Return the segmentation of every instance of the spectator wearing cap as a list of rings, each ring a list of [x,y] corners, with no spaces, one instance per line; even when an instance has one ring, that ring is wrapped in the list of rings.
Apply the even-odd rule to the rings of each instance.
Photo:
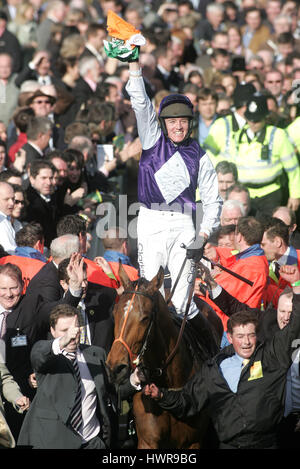
[[[245,126],[246,122],[244,115],[247,101],[253,96],[256,90],[252,84],[248,83],[249,84],[237,84],[233,93],[233,98],[234,110],[228,115],[218,118],[212,125],[208,135],[204,142],[204,147],[210,156],[212,161],[215,165],[222,160],[230,160],[234,157],[235,147],[235,135]]]
[[[32,94],[26,101],[26,105],[32,108],[36,117],[46,117],[52,112],[52,108],[56,101],[55,97],[45,93],[41,90],[38,90]]]
[[[59,100],[56,96],[56,88],[52,85],[47,85],[38,90],[29,97],[25,104],[33,109],[36,117],[47,117],[52,123],[52,132],[48,143],[51,150],[54,148],[61,148],[62,143],[64,140],[64,129],[60,126],[59,121],[60,115],[55,112],[57,108],[57,103]]]
[[[300,169],[297,157],[285,131],[275,126],[266,124],[266,118],[268,114],[268,109],[266,96],[254,96],[247,103],[246,110],[244,115],[247,123],[236,136],[237,147],[235,157],[239,181],[245,185],[250,191],[251,205],[256,212],[269,214],[276,206],[285,205],[295,211],[299,208],[300,201]],[[287,176],[288,200],[284,200],[284,187],[282,183],[284,172]]]
[[[5,53],[11,56],[12,60],[12,72],[17,73],[21,70],[22,64],[22,53],[20,44],[16,36],[7,29],[8,18],[6,13],[2,10],[0,10],[0,53]]]

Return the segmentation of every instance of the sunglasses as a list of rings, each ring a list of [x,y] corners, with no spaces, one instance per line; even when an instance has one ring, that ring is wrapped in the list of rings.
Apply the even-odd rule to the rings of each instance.
[[[50,104],[52,103],[48,100],[38,100],[34,101],[34,104]]]
[[[25,205],[25,202],[21,200],[16,200],[15,198],[15,204]]]

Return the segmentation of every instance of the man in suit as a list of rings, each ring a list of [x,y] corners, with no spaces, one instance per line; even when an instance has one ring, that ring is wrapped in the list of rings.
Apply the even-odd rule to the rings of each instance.
[[[183,82],[183,78],[179,72],[175,68],[174,58],[173,53],[171,49],[164,46],[157,47],[153,53],[156,59],[157,63],[154,74],[154,78],[161,81],[161,87],[156,90],[165,89],[169,91],[176,92],[180,89]]]
[[[70,257],[75,258],[75,256],[79,251],[79,241],[78,236],[67,234],[54,239],[51,243],[50,250],[51,261],[44,265],[36,275],[31,280],[27,288],[27,294],[33,294],[40,293],[44,303],[49,303],[60,300],[63,297],[64,291],[59,282],[57,272],[58,266],[62,260]],[[65,302],[69,302],[67,297]]]
[[[41,326],[37,313],[41,300],[40,295],[35,295],[30,297],[22,295],[23,285],[22,272],[16,265],[9,263],[0,266],[0,338],[5,342],[5,349],[3,350],[4,360],[9,371],[20,388],[23,395],[27,396],[31,399],[34,395],[34,391],[30,386],[28,380],[32,372],[30,361],[30,351],[33,344],[36,340],[42,338],[40,326]],[[5,406],[6,418],[9,426],[15,438],[17,437],[23,419],[22,415],[16,413],[14,408],[6,401]]]
[[[112,444],[112,427],[111,406],[115,396],[115,391],[109,384],[105,366],[106,354],[100,347],[79,345],[80,333],[77,309],[66,305],[60,305],[51,312],[50,325],[53,340],[39,342],[35,344],[31,355],[33,367],[36,371],[38,384],[36,396],[25,418],[18,441],[18,445],[42,449],[101,449],[110,448]],[[136,392],[129,380],[121,390],[124,398]]]
[[[37,81],[40,86],[55,85],[61,84],[61,81],[53,74],[51,70],[51,66],[50,55],[48,51],[44,50],[40,50],[35,52],[32,61],[29,62],[16,77],[15,82],[16,86],[20,88],[22,84],[26,81],[30,80]]]
[[[80,299],[78,306],[80,313],[79,317],[82,334],[81,333],[80,343],[96,345],[102,347],[108,353],[113,342],[114,334],[114,323],[112,313],[113,308],[117,294],[115,289],[88,282],[87,277],[87,267],[82,257],[78,271],[78,285],[81,281],[81,292],[78,291]],[[64,296],[69,290],[70,279],[68,270],[70,259],[65,259],[59,264],[57,273],[60,284],[64,291]]]
[[[30,222],[34,221],[40,223],[44,231],[45,245],[48,249],[51,242],[56,236],[56,225],[59,218],[59,208],[57,204],[57,197],[54,191],[54,180],[53,176],[55,172],[53,165],[49,162],[41,159],[37,159],[31,162],[29,170],[29,178],[30,184],[26,192],[27,199],[31,208],[27,212],[25,221]]]
[[[80,77],[77,81],[77,83],[73,89],[73,93],[76,99],[78,109],[90,99],[94,96],[97,88],[97,86],[100,81],[101,75],[103,70],[98,61],[95,57],[83,57],[79,62],[79,71]]]
[[[80,57],[80,59],[85,57],[89,57],[96,58],[101,66],[103,68],[104,62],[101,53],[103,49],[103,39],[106,39],[107,33],[104,24],[95,23],[91,23],[88,28],[86,32],[86,36],[87,40],[83,51]]]
[[[52,133],[52,124],[50,120],[46,117],[34,117],[29,121],[26,132],[27,138],[27,142],[21,147],[26,153],[26,166],[36,160],[44,157],[44,151],[47,147]]]

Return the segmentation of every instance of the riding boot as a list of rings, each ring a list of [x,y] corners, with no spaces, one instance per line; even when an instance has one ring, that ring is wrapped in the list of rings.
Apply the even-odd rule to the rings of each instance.
[[[209,356],[214,356],[220,350],[218,346],[210,325],[205,317],[199,312],[198,314],[189,320],[189,322],[192,326],[194,330],[196,335],[197,341],[205,347]]]

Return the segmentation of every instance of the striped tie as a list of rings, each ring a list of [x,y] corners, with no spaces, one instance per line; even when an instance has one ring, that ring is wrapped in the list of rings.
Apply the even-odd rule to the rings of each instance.
[[[78,387],[74,406],[70,414],[70,424],[75,431],[78,432],[83,423],[82,414],[82,408],[81,385],[81,377],[79,369],[78,362],[76,357],[76,353],[67,353],[67,358],[72,362],[77,380],[78,384]]]

